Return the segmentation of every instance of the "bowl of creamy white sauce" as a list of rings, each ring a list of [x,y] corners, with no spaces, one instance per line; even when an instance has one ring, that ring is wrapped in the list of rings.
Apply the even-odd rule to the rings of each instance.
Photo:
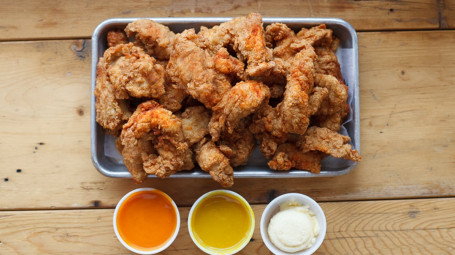
[[[324,213],[318,203],[311,198],[305,195],[297,193],[289,193],[280,196],[271,201],[264,210],[261,218],[260,229],[262,238],[268,249],[275,254],[280,255],[306,255],[313,254],[319,248],[323,241],[326,233],[326,219]]]

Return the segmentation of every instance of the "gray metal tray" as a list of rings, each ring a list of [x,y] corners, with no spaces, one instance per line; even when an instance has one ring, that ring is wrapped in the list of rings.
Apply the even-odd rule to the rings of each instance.
[[[341,66],[343,76],[349,88],[349,96],[348,100],[351,110],[348,122],[344,124],[344,133],[349,135],[354,149],[360,150],[359,112],[358,45],[356,32],[350,24],[343,20],[335,18],[270,18],[264,17],[263,21],[265,25],[277,22],[281,22],[298,31],[301,27],[310,27],[324,23],[329,28],[333,30],[335,35],[340,39],[340,45],[336,53]],[[92,65],[91,88],[91,155],[94,166],[104,175],[111,177],[131,177],[120,156],[115,150],[114,139],[105,133],[102,127],[96,123],[95,98],[93,92],[95,87],[96,67],[99,59],[107,48],[106,36],[108,31],[115,28],[123,29],[129,23],[140,18],[112,18],[104,21],[97,26],[92,36]],[[342,175],[351,171],[358,164],[356,162],[328,157],[322,161],[322,168],[320,174],[314,174],[307,171],[295,170],[277,172],[270,169],[267,165],[267,161],[261,154],[257,148],[251,156],[247,166],[236,168],[233,175],[237,178],[283,178],[306,177],[325,177]],[[208,27],[227,21],[233,18],[149,18],[170,27],[172,31],[177,33],[189,28],[199,29],[201,25]],[[209,174],[195,167],[193,171],[184,171],[174,174],[170,178],[210,178]]]

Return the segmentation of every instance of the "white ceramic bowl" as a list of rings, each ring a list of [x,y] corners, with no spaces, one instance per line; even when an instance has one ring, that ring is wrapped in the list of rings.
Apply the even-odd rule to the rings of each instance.
[[[305,195],[297,193],[287,193],[276,198],[269,203],[264,210],[261,218],[260,225],[260,230],[263,241],[267,247],[270,251],[277,255],[308,255],[312,254],[319,248],[323,241],[325,237],[326,231],[326,219],[324,213],[318,203],[311,198]],[[278,249],[270,240],[268,233],[268,227],[270,220],[274,215],[280,211],[280,205],[291,200],[294,200],[301,203],[303,205],[308,205],[309,207],[314,213],[318,221],[320,228],[320,232],[316,239],[314,245],[309,248],[299,252],[293,253],[289,253]]]
[[[138,254],[146,254],[144,255],[155,254],[161,252],[170,246],[176,238],[178,234],[180,226],[180,217],[178,208],[174,201],[165,193],[159,190],[152,188],[139,188],[134,190],[133,190],[126,194],[118,203],[115,209],[113,219],[113,225],[115,233],[118,239],[122,244],[126,248],[131,251]],[[154,250],[149,250],[145,251],[136,249],[127,244],[122,238],[119,233],[116,222],[118,213],[120,207],[127,198],[133,195],[138,192],[145,191],[152,191],[157,190],[158,192],[169,200],[174,208],[176,213],[176,228],[171,238],[164,244],[161,247]]]
[[[196,245],[204,252],[208,254],[215,255],[221,255],[221,254],[225,255],[234,254],[240,251],[249,243],[254,231],[255,225],[255,217],[252,209],[247,200],[237,193],[229,190],[219,189],[221,190],[214,190],[206,193],[199,198],[193,205],[189,213],[188,220],[188,228],[191,238]],[[211,196],[220,195],[224,194],[228,194],[238,199],[243,205],[248,212],[250,220],[250,228],[246,234],[243,240],[242,244],[237,247],[233,248],[232,247],[221,251],[212,249],[203,245],[199,243],[197,239],[194,235],[192,227],[192,218],[194,211],[201,202],[206,198]]]

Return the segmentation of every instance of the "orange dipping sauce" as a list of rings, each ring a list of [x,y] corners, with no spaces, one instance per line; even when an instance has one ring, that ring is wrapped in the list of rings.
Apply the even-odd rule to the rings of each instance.
[[[155,189],[153,190],[144,190],[133,193],[124,200],[118,209],[115,222],[119,236],[130,247],[140,251],[153,251],[162,248],[172,239],[178,230],[177,223],[178,213],[171,199],[164,193]]]

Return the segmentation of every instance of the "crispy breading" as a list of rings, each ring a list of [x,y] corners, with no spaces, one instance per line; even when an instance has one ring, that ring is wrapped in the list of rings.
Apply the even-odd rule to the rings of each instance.
[[[327,29],[325,24],[321,24],[321,25],[313,27],[309,29],[303,28],[297,33],[297,37],[304,39],[309,42],[312,46],[316,47],[319,46],[328,47],[332,44],[333,38],[333,32],[331,29]]]
[[[309,120],[311,112],[311,108],[309,105],[309,93],[313,90],[314,76],[314,60],[316,56],[312,47],[308,45],[298,52],[291,60],[287,74],[287,82],[282,101],[274,108],[269,105],[264,106],[256,112],[253,123],[250,129],[261,142],[261,150],[268,158],[272,156],[276,147],[281,141],[285,140],[288,133],[304,134],[309,124]],[[265,132],[269,134],[259,134]]]
[[[170,60],[167,67],[167,71],[172,83],[185,88],[187,93],[202,103],[208,108],[211,108],[217,104],[225,93],[231,88],[230,81],[225,75],[216,71],[214,65],[214,60],[208,51],[200,48],[195,42],[197,39],[194,29],[189,29],[176,36],[174,45]]]
[[[180,116],[182,123],[183,132],[185,139],[190,146],[200,141],[203,137],[209,133],[208,129],[208,125],[210,120],[210,115],[208,111],[202,106],[195,106],[186,108],[184,112]]]
[[[342,135],[338,133],[327,128],[322,128],[315,126],[308,128],[307,132],[298,140],[297,145],[303,152],[314,151],[319,151],[333,156],[338,158],[342,158],[354,161],[360,161],[361,157],[357,150],[352,150],[352,147],[349,143],[351,139],[347,136]]]
[[[341,126],[343,118],[347,115],[349,111],[349,107],[346,102],[348,95],[348,87],[332,75],[316,74],[315,79],[315,85],[321,88],[325,88],[328,90],[328,94],[327,98],[323,100],[319,108],[314,117],[315,125],[328,128],[334,131],[338,131]]]
[[[230,164],[233,167],[235,167],[247,164],[249,157],[253,151],[256,145],[256,142],[252,133],[248,129],[245,121],[240,123],[240,125],[236,127],[235,131],[231,134],[227,134],[221,137],[217,144],[220,150],[229,158]]]
[[[136,39],[136,45],[144,47],[145,51],[149,54],[156,57],[157,59],[164,60],[169,59],[172,50],[172,46],[175,35],[174,32],[170,31],[168,27],[154,21],[146,19],[140,19],[128,24],[125,31],[128,36],[134,36]]]
[[[280,23],[274,23],[266,27],[265,35],[266,41],[273,45],[273,55],[275,58],[279,58],[284,60],[288,60],[296,54],[296,50],[290,46],[296,41],[297,37],[293,30],[288,27],[284,24]]]
[[[96,121],[104,128],[114,135],[118,135],[122,125],[126,122],[131,115],[128,105],[124,100],[121,100],[122,96],[117,96],[116,90],[109,77],[108,71],[110,66],[112,55],[118,50],[124,48],[121,45],[116,47],[108,49],[97,65],[97,71],[96,84],[94,92],[96,103],[95,101],[96,115]]]
[[[127,44],[120,44],[114,47],[107,49],[97,65],[104,69],[103,75],[108,76],[103,79],[108,79],[113,86],[114,96],[118,99],[128,99],[130,96],[135,97],[157,98],[164,94],[164,77],[165,75],[163,66],[156,64],[156,60],[145,53],[142,49],[135,46],[131,43]]]
[[[285,171],[289,170],[293,168],[301,170],[307,170],[313,173],[319,173],[321,169],[321,165],[320,161],[326,156],[325,154],[317,151],[312,151],[304,152],[291,143],[285,143],[278,146],[276,153],[271,161],[267,162],[270,168],[276,170]]]
[[[223,23],[210,29],[202,27],[198,35],[199,35],[198,45],[202,48],[207,49],[214,53],[218,51],[221,47],[225,47],[230,44],[237,53],[237,57],[241,60],[245,59],[247,63],[247,66],[245,71],[248,76],[255,77],[270,73],[274,66],[273,58],[271,49],[266,47],[263,24],[261,15],[257,13],[251,13],[245,17],[239,17]]]
[[[326,74],[331,75],[335,77],[340,81],[343,81],[340,65],[338,61],[337,57],[333,51],[331,49],[323,47],[317,47],[316,46],[315,51],[317,55],[317,58],[315,62],[315,72],[321,74]]]
[[[238,59],[234,57],[229,55],[229,53],[226,48],[220,48],[214,57],[214,64],[215,70],[216,70],[221,73],[228,75],[232,75],[240,79],[244,79],[245,74],[244,73],[245,64],[241,61]]]
[[[116,46],[120,44],[124,44],[128,43],[128,40],[126,36],[125,32],[119,29],[116,29],[108,31],[107,36],[107,41],[108,47],[112,47]]]
[[[149,174],[154,174],[160,178],[164,178],[178,171],[192,169],[194,166],[192,162],[192,152],[184,139],[181,120],[177,117],[154,101],[152,100],[140,104],[129,120],[124,126],[121,134],[122,144],[124,147],[122,151],[123,157],[128,169],[137,167],[138,162],[136,162],[138,153],[131,150],[138,150],[137,144],[140,139],[145,139],[151,143],[157,153],[140,152],[143,164],[144,171]],[[133,159],[127,158],[133,154]]]
[[[267,103],[270,96],[269,88],[260,82],[252,81],[247,81],[243,82],[239,82],[226,93],[218,104],[213,109],[213,114],[209,124],[209,131],[212,137],[213,141],[217,141],[222,133],[232,134],[234,130],[242,119],[254,112],[262,105]]]
[[[215,181],[219,183],[224,187],[230,187],[234,184],[233,171],[228,159],[218,148],[213,141],[207,139],[203,139],[197,144],[195,148],[196,160],[199,165],[201,169],[209,173]]]

